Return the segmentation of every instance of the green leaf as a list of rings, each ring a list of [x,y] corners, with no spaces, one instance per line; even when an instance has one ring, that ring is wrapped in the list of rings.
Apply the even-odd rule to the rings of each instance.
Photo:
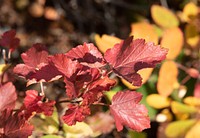
[[[151,14],[153,19],[155,23],[164,28],[178,27],[177,26],[179,25],[179,21],[175,14],[170,10],[164,7],[157,5],[153,5],[151,8]]]
[[[166,126],[165,133],[167,136],[168,137],[172,138],[183,137],[188,130],[194,125],[197,120],[193,119],[189,120],[185,120],[177,121],[170,123],[167,127]]]

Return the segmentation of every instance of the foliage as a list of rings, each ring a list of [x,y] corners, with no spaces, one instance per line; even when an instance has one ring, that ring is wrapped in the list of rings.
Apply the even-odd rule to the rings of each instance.
[[[128,81],[138,86],[141,86],[141,78],[137,71],[144,68],[154,67],[158,63],[165,59],[167,52],[167,50],[155,45],[150,42],[146,43],[144,39],[135,39],[134,41],[132,36],[127,39],[122,41],[107,51],[103,56],[92,43],[85,43],[74,48],[63,54],[49,55],[45,46],[38,43],[33,45],[31,48],[21,55],[24,64],[18,64],[14,67],[13,72],[27,80],[27,86],[32,85],[35,83],[40,83],[41,91],[33,90],[27,90],[22,107],[15,112],[14,106],[17,98],[15,88],[11,82],[4,84],[3,79],[1,82],[2,85],[1,89],[1,97],[2,101],[1,106],[1,135],[7,137],[13,136],[13,132],[16,136],[25,137],[30,135],[33,128],[33,125],[28,124],[30,119],[37,114],[42,113],[47,116],[52,116],[55,104],[59,105],[61,101],[49,100],[46,96],[43,84],[44,82],[48,83],[52,81],[59,80],[65,82],[66,94],[66,99],[63,101],[68,103],[65,114],[59,116],[63,122],[70,126],[80,122],[84,121],[87,116],[91,114],[90,106],[94,104],[102,104],[101,100],[104,95],[104,91],[108,91],[116,84],[115,80],[109,78],[109,74],[114,73]],[[140,105],[139,103],[142,98],[142,95],[134,91],[120,91],[115,94],[112,100],[112,104],[109,106],[116,123],[117,130],[120,131],[126,126],[136,131],[140,132],[145,129],[150,127],[150,121],[148,117],[147,110],[144,105]],[[13,33],[13,30],[3,33],[1,41],[3,42],[9,40],[8,48],[12,49],[9,44],[19,39],[6,34]],[[9,123],[12,119],[19,120],[13,128]],[[7,127],[10,129],[11,133],[7,133]],[[11,94],[13,99],[8,99]],[[6,118],[12,118],[7,121]],[[68,128],[63,126],[64,130]]]

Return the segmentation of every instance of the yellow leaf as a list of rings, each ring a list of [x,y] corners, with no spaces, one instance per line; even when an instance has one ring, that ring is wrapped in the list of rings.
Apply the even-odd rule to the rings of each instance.
[[[11,65],[9,64],[0,64],[0,75]]]
[[[173,90],[179,86],[177,78],[178,74],[178,69],[174,61],[167,61],[163,63],[160,69],[159,74],[157,86],[158,93],[163,96],[169,96],[171,94]]]
[[[191,24],[187,24],[185,30],[186,42],[193,48],[195,48],[199,45],[197,45],[200,39],[200,35],[198,33],[196,26],[195,26]]]
[[[131,31],[130,35],[133,35],[135,39],[140,38],[142,38],[146,40],[146,42],[155,42],[153,43],[158,44],[158,39],[159,39],[155,29],[152,25],[146,22],[138,22],[140,23],[135,23],[131,25]]]
[[[142,84],[144,84],[149,78],[153,70],[153,68],[147,68],[140,70],[137,72],[141,75],[142,79]],[[138,87],[133,85],[127,81],[123,79],[122,80],[123,84],[125,85],[130,89],[136,89],[140,87]]]
[[[151,8],[151,14],[153,19],[155,23],[164,28],[177,27],[179,25],[179,21],[175,14],[173,12],[166,8],[158,5],[153,5]]]
[[[200,106],[200,98],[192,97],[193,96],[189,96],[187,97],[183,100],[184,102],[185,103],[192,106]]]
[[[186,138],[199,138],[200,136],[200,121],[198,121],[187,133],[185,137]]]
[[[186,22],[187,21],[188,22],[194,19],[198,14],[198,8],[196,4],[195,6],[195,4],[191,2],[187,4],[184,6],[183,12],[183,16]]]
[[[167,48],[169,50],[167,55],[167,59],[175,59],[179,54],[182,48],[184,41],[183,34],[181,30],[177,27],[172,27],[174,28],[166,29],[165,31],[162,38],[161,42],[161,46]]]
[[[165,133],[167,137],[172,138],[176,138],[183,137],[188,130],[194,125],[196,121],[195,119],[190,119],[192,120],[185,120],[175,121],[171,123],[169,123],[165,130]]]
[[[146,99],[146,102],[151,106],[157,109],[159,109],[167,107],[170,105],[170,99],[166,97],[164,97],[158,94],[150,94],[152,95],[148,95]]]
[[[176,113],[174,114],[179,113],[193,113],[197,112],[197,109],[195,107],[191,106],[181,103],[174,101],[171,103],[171,106],[173,113]]]
[[[107,49],[114,47],[113,46],[121,41],[122,40],[118,38],[113,36],[105,35],[107,34],[102,35],[102,37],[100,37],[97,33],[94,37],[95,41],[97,46],[101,52],[105,53]]]
[[[77,122],[76,125],[70,126],[69,126],[65,124],[63,125],[63,129],[67,136],[65,137],[67,138],[71,138],[84,137],[88,137],[94,134],[93,133],[93,132],[90,126],[87,124],[83,122]]]

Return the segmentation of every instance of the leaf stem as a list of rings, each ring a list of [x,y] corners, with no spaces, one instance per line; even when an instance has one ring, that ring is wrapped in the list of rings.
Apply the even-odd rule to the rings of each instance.
[[[43,82],[40,81],[40,85],[41,91],[39,94],[40,96],[44,96],[45,95],[44,90]]]

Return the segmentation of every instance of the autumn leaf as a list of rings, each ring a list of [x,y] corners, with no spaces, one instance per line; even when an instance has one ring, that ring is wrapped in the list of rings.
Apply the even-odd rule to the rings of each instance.
[[[176,63],[173,61],[167,61],[163,63],[160,69],[159,74],[157,86],[158,93],[163,96],[167,96],[166,97],[170,95],[174,89],[178,87],[179,85],[177,78],[178,74],[178,69]]]
[[[186,4],[183,9],[183,17],[185,20],[185,21],[189,22],[193,20],[197,17],[198,13],[198,6],[193,3],[194,2],[190,2]]]
[[[166,97],[162,96],[158,94],[151,94],[147,96],[146,100],[149,105],[157,109],[166,108],[164,107],[169,107],[170,105],[170,99]]]
[[[34,90],[29,90],[27,91],[26,92],[26,96],[24,100],[25,111],[26,113],[26,118],[29,118],[33,113],[34,112],[39,113],[43,113],[48,116],[52,115],[53,111],[53,106],[55,105],[55,101],[52,100],[42,101],[44,97],[42,96],[38,96],[38,92]]]
[[[0,87],[0,102],[1,100],[0,105],[0,112],[6,109],[10,109],[11,110],[15,107],[15,103],[17,98],[17,95],[15,90],[15,86],[10,82],[9,82],[1,86]]]
[[[131,24],[131,31],[130,36],[134,36],[135,39],[141,38],[145,39],[146,42],[155,42],[153,43],[158,44],[158,39],[159,39],[155,29],[154,29],[153,25],[150,24],[146,22],[141,22],[137,23]]]
[[[198,47],[198,43],[200,40],[200,36],[198,30],[195,25],[191,24],[187,24],[185,28],[185,33],[186,41],[189,45],[189,46],[193,48],[197,48]]]
[[[34,44],[33,47],[32,47],[26,52],[21,54],[22,59],[24,62],[24,64],[19,64],[13,69],[14,73],[15,73],[26,78],[27,79],[29,79],[29,76],[34,73],[35,73],[36,70],[39,70],[44,66],[48,64],[48,53],[46,47],[44,45],[37,43],[38,44]]]
[[[71,125],[75,125],[77,121],[80,122],[82,122],[84,120],[86,116],[90,115],[90,108],[87,106],[79,106],[74,104],[70,104],[68,107],[68,109],[65,113],[62,118],[65,123],[71,126]]]
[[[84,66],[95,67],[101,67],[105,65],[105,62],[102,55],[96,47],[91,43],[85,43],[82,45],[80,45],[72,49],[68,52],[65,55],[72,60],[76,60],[81,64],[86,65]]]
[[[11,138],[26,138],[31,135],[33,130],[33,126],[29,124],[24,115],[22,112],[17,112],[13,113],[13,111],[9,110],[5,110],[1,112],[0,117],[0,137]]]
[[[122,40],[114,36],[107,35],[105,34],[100,37],[97,33],[94,38],[97,46],[100,51],[104,53],[105,53],[107,49],[112,48],[115,44],[120,42]]]
[[[184,39],[182,31],[177,27],[172,27],[174,28],[166,29],[164,32],[163,36],[161,40],[161,44],[159,44],[163,47],[168,49],[169,50],[167,55],[167,59],[175,59],[179,54],[181,52],[184,41]]]
[[[170,10],[164,7],[157,5],[153,5],[151,8],[151,15],[155,23],[164,28],[177,27],[179,25],[179,21],[175,14]]]
[[[108,63],[112,66],[114,73],[125,79],[129,82],[136,86],[140,86],[142,82],[142,80],[141,76],[136,72],[139,70],[145,68],[150,68],[155,67],[155,65],[165,59],[167,52],[167,50],[155,45],[151,42],[147,43],[146,44],[144,39],[139,39],[133,40],[133,37],[129,37],[129,38],[116,45],[112,48],[107,50],[104,56],[104,57]]]
[[[118,131],[121,131],[123,128],[123,126],[126,126],[134,130],[139,132],[145,129],[150,127],[150,120],[148,116],[148,112],[144,105],[139,104],[140,100],[142,99],[142,95],[139,93],[132,91],[126,90],[128,91],[123,91],[119,92],[115,95],[114,96],[112,100],[112,104],[110,105],[110,109],[111,113],[114,117],[116,125]]]
[[[20,40],[18,39],[20,38],[15,37],[16,33],[16,31],[14,30],[8,30],[10,31],[6,31],[2,36],[0,39],[0,44],[1,46],[9,48],[9,49],[11,52],[15,50],[19,45]]]

